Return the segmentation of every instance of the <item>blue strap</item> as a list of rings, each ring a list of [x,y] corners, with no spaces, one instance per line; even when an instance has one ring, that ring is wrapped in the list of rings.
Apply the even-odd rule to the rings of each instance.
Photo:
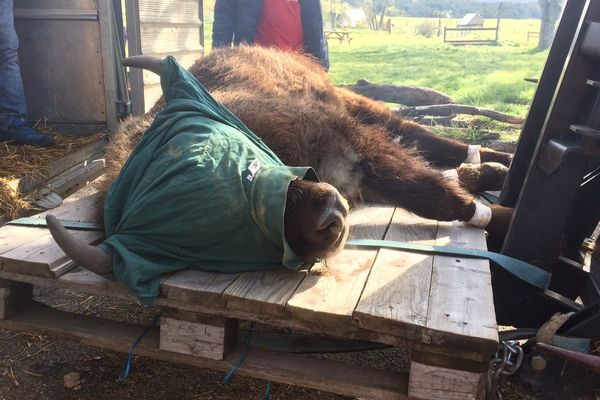
[[[265,391],[263,398],[263,400],[270,400],[271,381],[267,381],[267,383]]]
[[[147,326],[134,342],[129,352],[127,361],[123,365],[121,373],[119,377],[119,382],[124,383],[127,379],[131,370],[134,353],[137,346],[141,341],[143,337],[147,334],[147,332],[157,324],[162,313],[155,316],[151,323]]]
[[[477,194],[484,199],[492,204],[498,204],[499,202],[499,197],[493,194],[486,192],[482,192]]]
[[[543,290],[548,289],[550,282],[551,274],[531,264],[505,255],[484,250],[471,249],[443,246],[435,246],[383,240],[349,240],[346,244],[350,246],[384,248],[449,256],[486,259],[494,262],[499,266],[529,284]]]
[[[226,384],[230,381],[234,374],[244,361],[249,348],[252,333],[254,329],[255,323],[251,321],[250,328],[246,334],[245,341],[244,339],[245,346],[243,351],[238,362],[226,375],[222,384]]]

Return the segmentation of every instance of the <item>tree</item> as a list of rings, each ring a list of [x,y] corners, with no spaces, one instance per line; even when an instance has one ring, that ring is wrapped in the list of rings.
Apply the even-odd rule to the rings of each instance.
[[[329,0],[329,7],[330,27],[331,31],[336,29],[337,21],[341,14],[346,11],[350,9],[350,5],[345,3],[341,0]]]
[[[549,48],[553,40],[557,23],[566,0],[537,0],[541,11],[541,25],[538,46],[539,49],[545,49]]]
[[[375,30],[380,30],[382,27],[386,8],[392,5],[393,0],[359,0],[358,2],[363,10],[366,16],[370,29]]]

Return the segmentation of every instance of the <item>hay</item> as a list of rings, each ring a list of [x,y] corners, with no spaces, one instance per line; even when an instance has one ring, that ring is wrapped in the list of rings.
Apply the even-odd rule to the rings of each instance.
[[[9,180],[4,178],[0,178],[0,220],[9,219],[11,220],[23,215],[26,211],[36,209],[28,201],[28,196],[22,196],[15,192],[8,184]]]
[[[29,176],[43,177],[43,169],[52,161],[62,158],[76,149],[90,143],[98,140],[106,135],[104,132],[85,137],[75,136],[60,135],[52,128],[39,122],[35,127],[41,132],[51,134],[57,143],[55,147],[44,148],[33,146],[12,146],[5,143],[0,143],[0,177],[10,179],[21,178]]]
[[[13,179],[29,177],[35,177],[43,180],[49,178],[45,176],[46,168],[52,161],[60,159],[81,147],[101,139],[107,135],[103,132],[86,137],[61,135],[51,127],[40,121],[34,126],[38,131],[52,135],[56,142],[56,146],[45,148],[33,146],[12,146],[5,143],[0,143],[0,220],[8,218],[13,219],[23,215],[28,210],[36,209],[28,203],[29,197],[16,192],[7,184]]]

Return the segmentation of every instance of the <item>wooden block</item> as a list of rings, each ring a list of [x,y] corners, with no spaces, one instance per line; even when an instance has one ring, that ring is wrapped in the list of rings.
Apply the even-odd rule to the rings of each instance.
[[[222,318],[211,316],[207,318],[205,322],[200,322],[203,320],[202,316],[194,316],[193,321],[170,318],[164,316],[161,318],[160,331],[160,349],[162,350],[208,358],[216,360],[222,360],[231,346],[235,343],[237,332],[237,320]]]
[[[31,303],[32,295],[32,285],[26,283],[14,282],[0,279],[0,320],[4,320],[13,315],[24,306]]]
[[[427,365],[412,361],[410,369],[408,394],[410,399],[418,399],[427,400],[431,399],[440,400],[475,400],[481,398],[482,390],[480,382],[484,376],[484,374]]]

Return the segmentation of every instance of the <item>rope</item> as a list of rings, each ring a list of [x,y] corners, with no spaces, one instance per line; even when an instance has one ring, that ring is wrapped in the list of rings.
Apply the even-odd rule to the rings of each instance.
[[[138,337],[134,342],[129,352],[127,360],[124,364],[121,371],[119,378],[119,383],[124,383],[127,379],[131,370],[134,353],[137,346],[141,341],[144,336],[146,335],[149,330],[156,326],[159,320],[162,313],[158,313],[151,322]]]
[[[254,329],[255,323],[251,321],[250,328],[246,334],[244,342],[245,346],[243,351],[237,364],[228,372],[224,378],[223,384],[227,384],[231,379],[237,370],[243,363],[249,349],[250,341],[252,333]]]

